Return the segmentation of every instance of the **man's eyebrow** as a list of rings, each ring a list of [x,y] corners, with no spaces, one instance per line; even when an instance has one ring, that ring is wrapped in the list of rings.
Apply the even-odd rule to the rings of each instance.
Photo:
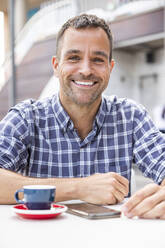
[[[108,59],[110,57],[103,51],[94,51],[93,54],[97,55],[102,56]]]
[[[65,57],[66,56],[70,54],[79,54],[80,52],[80,50],[76,49],[69,49],[71,50],[67,50],[65,53]]]
[[[66,56],[72,54],[79,54],[82,52],[80,50],[76,49],[70,49],[66,51],[64,55]],[[94,51],[93,54],[96,55],[102,56],[106,58],[107,59],[110,57],[103,51]]]

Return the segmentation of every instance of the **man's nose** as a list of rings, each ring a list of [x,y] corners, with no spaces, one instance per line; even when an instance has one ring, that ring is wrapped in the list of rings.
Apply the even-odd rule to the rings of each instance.
[[[90,61],[91,60],[85,59],[81,62],[79,70],[79,74],[80,73],[84,75],[84,76],[88,76],[92,73],[92,69]]]

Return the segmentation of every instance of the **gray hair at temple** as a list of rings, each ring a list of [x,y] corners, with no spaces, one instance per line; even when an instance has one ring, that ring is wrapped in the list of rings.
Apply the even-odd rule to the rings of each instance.
[[[110,46],[110,51],[109,58],[110,62],[112,58],[112,48],[113,40],[111,31],[109,26],[108,23],[105,22],[105,20],[98,17],[94,15],[82,14],[80,15],[70,19],[65,23],[63,25],[59,31],[57,35],[56,44],[56,53],[59,58],[60,56],[60,48],[62,40],[64,33],[68,28],[81,29],[92,27],[96,27],[95,28],[99,27],[103,29],[106,33],[108,37]]]

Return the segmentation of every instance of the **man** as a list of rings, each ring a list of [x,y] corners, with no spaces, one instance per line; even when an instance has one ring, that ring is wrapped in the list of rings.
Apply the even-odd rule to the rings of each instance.
[[[54,71],[60,82],[59,96],[55,96],[42,101],[26,101],[13,107],[0,125],[0,166],[0,204],[14,203],[14,192],[23,185],[34,184],[53,184],[57,187],[56,201],[62,201],[72,199],[78,199],[97,204],[114,204],[122,201],[129,192],[129,183],[131,179],[131,170],[132,160],[136,163],[146,176],[152,177],[155,182],[142,190],[130,198],[123,208],[124,213],[129,217],[136,215],[143,218],[165,218],[165,187],[159,185],[165,183],[165,141],[153,124],[150,118],[144,109],[133,102],[125,99],[109,98],[103,97],[102,93],[107,86],[114,63],[112,59],[112,37],[111,32],[107,24],[96,16],[83,14],[72,19],[65,23],[59,32],[57,39],[56,56],[52,60]]]

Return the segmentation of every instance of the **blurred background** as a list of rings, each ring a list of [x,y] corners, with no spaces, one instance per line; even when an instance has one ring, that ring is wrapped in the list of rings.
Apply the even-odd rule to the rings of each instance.
[[[50,1],[42,0],[0,0],[0,120],[4,117],[10,107],[23,100],[29,98],[33,98],[37,99],[49,96],[58,91],[59,87],[58,81],[53,75],[53,70],[51,66],[51,59],[55,52],[56,35],[61,25],[69,18],[83,12],[97,15],[107,20],[112,30],[114,39],[113,56],[115,64],[108,87],[104,93],[108,95],[117,95],[121,97],[131,98],[145,106],[159,129],[164,133],[165,127],[165,122],[162,113],[164,108],[164,118],[165,118],[165,21],[165,0],[64,0],[54,0]],[[141,175],[135,171],[139,180],[133,183],[136,184],[136,189],[149,182],[149,180],[144,181]]]

